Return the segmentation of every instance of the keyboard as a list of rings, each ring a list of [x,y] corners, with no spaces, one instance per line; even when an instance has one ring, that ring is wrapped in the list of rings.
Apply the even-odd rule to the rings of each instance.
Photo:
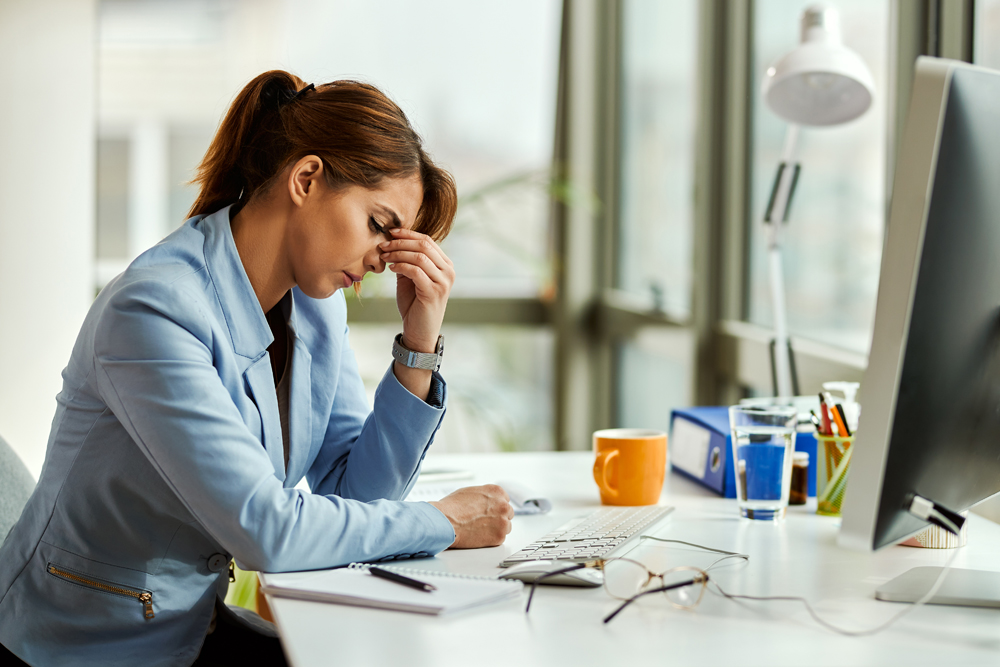
[[[575,519],[505,558],[499,565],[503,567],[534,560],[564,560],[570,562],[581,562],[603,558],[639,537],[641,533],[671,513],[674,508],[670,506],[642,506],[638,507],[607,507],[599,509],[584,517]]]

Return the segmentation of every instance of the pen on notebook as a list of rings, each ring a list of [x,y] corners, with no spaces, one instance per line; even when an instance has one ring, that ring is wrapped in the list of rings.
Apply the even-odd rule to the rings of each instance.
[[[371,575],[422,591],[429,592],[437,590],[435,586],[407,577],[392,572],[372,565],[368,570]]]

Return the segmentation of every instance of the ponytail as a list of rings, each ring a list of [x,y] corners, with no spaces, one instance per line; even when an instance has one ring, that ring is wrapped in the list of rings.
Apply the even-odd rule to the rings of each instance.
[[[188,216],[209,214],[232,204],[244,205],[267,192],[284,168],[307,155],[316,155],[323,161],[328,184],[336,188],[352,185],[373,188],[385,177],[420,176],[425,194],[414,229],[441,241],[450,230],[457,205],[456,187],[450,174],[432,162],[402,110],[374,86],[353,81],[337,81],[308,88],[301,79],[281,70],[273,70],[257,76],[237,95],[220,126],[192,182],[202,186]]]

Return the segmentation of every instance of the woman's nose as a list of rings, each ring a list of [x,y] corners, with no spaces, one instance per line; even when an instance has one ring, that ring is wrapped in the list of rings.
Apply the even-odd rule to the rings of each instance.
[[[366,263],[368,270],[377,274],[383,273],[387,265],[381,258],[382,251],[376,246],[373,251],[369,255],[368,260]]]

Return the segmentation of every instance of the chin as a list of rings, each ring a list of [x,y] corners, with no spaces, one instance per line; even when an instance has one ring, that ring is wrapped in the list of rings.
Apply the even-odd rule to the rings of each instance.
[[[333,296],[339,290],[344,288],[339,285],[333,285],[329,284],[323,285],[303,285],[297,285],[303,294],[310,298],[322,300]]]

